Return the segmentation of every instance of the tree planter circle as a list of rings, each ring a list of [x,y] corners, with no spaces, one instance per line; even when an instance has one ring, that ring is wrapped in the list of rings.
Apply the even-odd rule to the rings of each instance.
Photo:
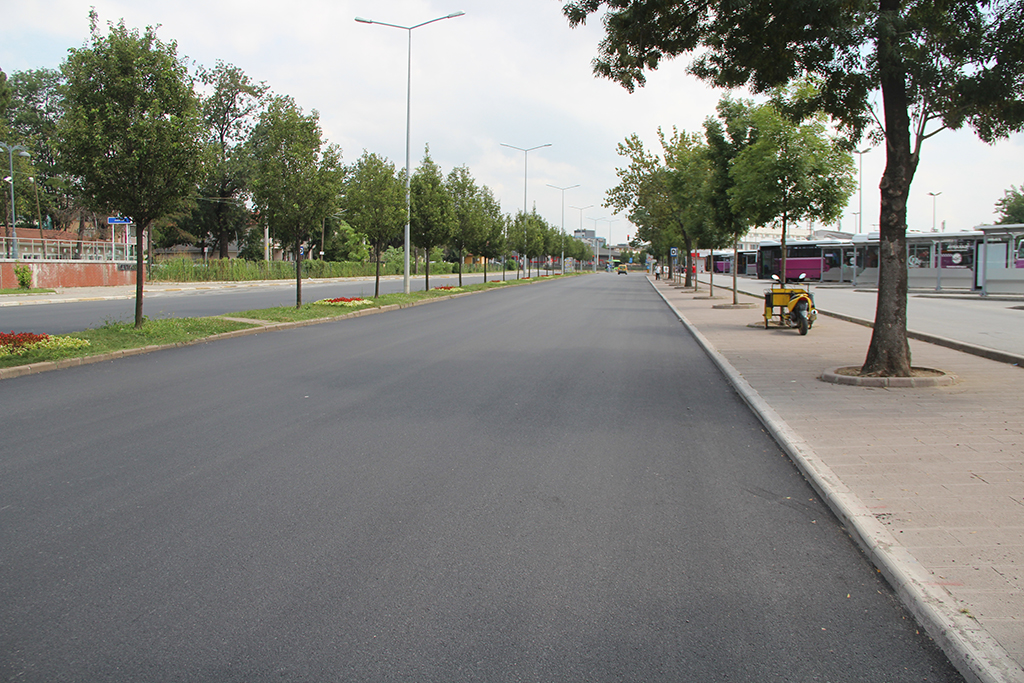
[[[838,366],[825,370],[819,377],[822,381],[835,384],[882,388],[919,388],[949,386],[955,384],[958,378],[954,375],[938,369],[916,367],[912,368],[913,376],[909,377],[886,377],[864,376],[859,375],[860,366]]]

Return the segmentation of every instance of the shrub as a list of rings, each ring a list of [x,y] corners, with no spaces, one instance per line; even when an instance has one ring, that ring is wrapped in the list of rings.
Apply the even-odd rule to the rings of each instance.
[[[32,285],[32,278],[33,276],[32,271],[27,265],[15,265],[14,270],[20,289],[30,289]]]
[[[12,333],[0,333],[0,357],[7,356],[19,356],[31,351],[54,351],[77,350],[91,345],[88,340],[73,337],[51,336],[45,334],[23,333]]]

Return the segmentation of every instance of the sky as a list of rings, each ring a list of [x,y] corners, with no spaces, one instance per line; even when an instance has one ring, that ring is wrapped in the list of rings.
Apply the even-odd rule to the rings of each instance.
[[[647,85],[630,94],[617,84],[593,76],[591,64],[604,31],[596,15],[585,27],[570,28],[558,0],[209,0],[24,0],[4,4],[5,39],[0,44],[0,68],[6,72],[59,67],[69,49],[83,46],[88,38],[88,11],[95,6],[102,24],[123,20],[130,29],[159,25],[158,37],[178,44],[178,54],[190,63],[212,67],[218,59],[238,67],[276,93],[291,96],[304,111],[317,110],[326,140],[342,146],[344,163],[354,163],[365,150],[385,156],[400,168],[405,166],[409,30],[355,22],[355,16],[408,27],[461,11],[465,15],[419,27],[411,32],[411,154],[413,170],[420,164],[426,147],[445,173],[464,164],[480,184],[490,186],[507,214],[524,209],[524,171],[527,205],[556,227],[593,229],[616,245],[636,231],[624,216],[602,206],[608,190],[617,184],[616,168],[626,164],[616,146],[635,132],[650,150],[659,151],[657,128],[698,132],[725,92],[712,89],[686,73],[687,57],[668,62],[649,75]],[[990,147],[967,131],[944,131],[925,143],[908,206],[908,229],[927,231],[935,224],[953,232],[996,221],[994,205],[1011,186],[1024,187],[1024,135],[1019,134]],[[878,183],[884,168],[884,149],[876,148],[862,156],[862,198],[855,191],[838,227],[855,233],[859,201],[864,204],[862,232],[877,231],[879,207]],[[552,145],[526,153],[502,145],[524,148]]]

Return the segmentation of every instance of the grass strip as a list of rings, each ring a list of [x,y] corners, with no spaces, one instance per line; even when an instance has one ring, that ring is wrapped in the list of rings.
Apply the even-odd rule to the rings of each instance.
[[[254,326],[248,324],[216,318],[170,318],[158,320],[146,320],[141,328],[137,329],[129,322],[109,322],[98,328],[62,335],[89,340],[90,346],[80,349],[59,349],[31,350],[21,355],[0,357],[0,367],[5,368],[76,357],[86,357],[154,345],[164,345],[191,341]]]
[[[0,295],[23,294],[34,294],[53,293],[57,290],[45,288],[32,288],[28,289],[20,288],[4,288],[0,290]]]

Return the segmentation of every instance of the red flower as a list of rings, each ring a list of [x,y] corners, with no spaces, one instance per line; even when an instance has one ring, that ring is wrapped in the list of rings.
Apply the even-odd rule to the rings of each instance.
[[[49,335],[44,334],[22,333],[16,333],[12,332],[8,334],[4,333],[0,333],[0,346],[9,346],[13,348],[19,348],[26,345],[42,341],[49,339]]]

